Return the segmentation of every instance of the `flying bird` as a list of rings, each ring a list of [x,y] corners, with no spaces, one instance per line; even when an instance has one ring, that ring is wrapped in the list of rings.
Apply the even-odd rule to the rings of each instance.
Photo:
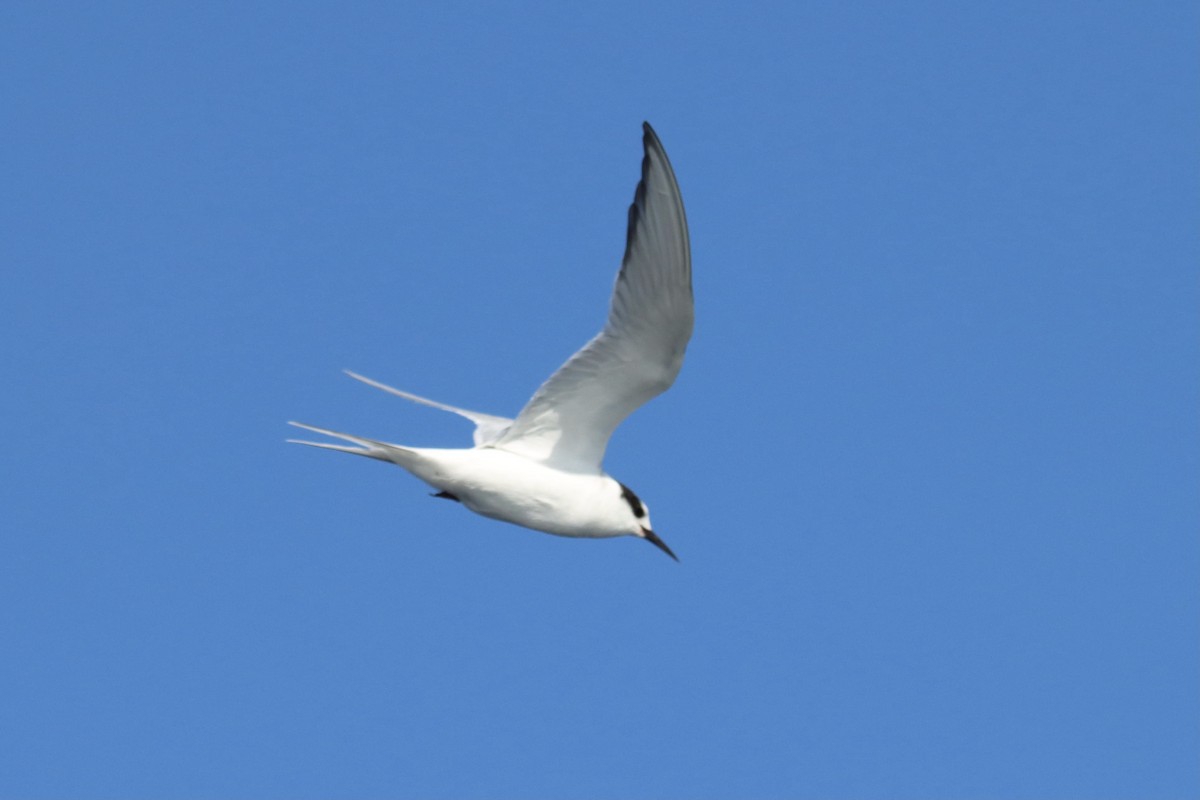
[[[407,447],[293,422],[288,424],[347,442],[351,445],[292,440],[297,443],[345,452],[397,464],[435,489],[435,496],[456,501],[480,515],[556,535],[572,537],[613,537],[629,535],[649,541],[674,559],[678,558],[651,527],[649,508],[633,491],[603,471],[602,462],[612,432],[630,413],[671,386],[681,368],[694,319],[689,238],[682,199],[672,167],[655,131],[644,122],[642,174],[629,210],[625,250],[603,329],[549,378],[514,419],[470,411],[423,398],[347,371],[350,377],[414,402],[457,414],[475,423],[473,448],[456,449]]]

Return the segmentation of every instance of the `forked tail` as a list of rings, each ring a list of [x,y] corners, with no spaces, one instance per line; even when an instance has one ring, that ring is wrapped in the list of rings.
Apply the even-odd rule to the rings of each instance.
[[[404,465],[412,454],[411,450],[400,446],[308,425],[289,420],[289,425],[353,443],[356,447],[288,438],[288,442],[364,456],[383,461]]]

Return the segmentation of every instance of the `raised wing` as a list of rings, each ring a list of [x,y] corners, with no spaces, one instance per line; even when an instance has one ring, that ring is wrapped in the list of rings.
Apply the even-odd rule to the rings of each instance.
[[[644,154],[640,180],[629,212],[626,248],[604,329],[560,368],[541,387],[494,446],[572,471],[599,472],[611,432],[633,411],[671,386],[678,374],[693,327],[693,301],[689,239],[681,195],[667,155],[651,126],[644,122]]]
[[[357,374],[349,370],[344,370],[347,375],[364,383],[410,401],[457,414],[470,420],[476,425],[473,437],[475,446],[484,446],[493,444],[509,427],[514,420],[463,409],[444,404],[403,391]]]

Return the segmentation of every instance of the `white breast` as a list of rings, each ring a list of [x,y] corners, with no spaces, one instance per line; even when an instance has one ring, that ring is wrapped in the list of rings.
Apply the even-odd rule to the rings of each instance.
[[[485,447],[467,450],[413,448],[421,463],[407,465],[413,473],[434,487],[452,494],[471,510],[481,515],[557,535],[579,537],[610,537],[630,534],[628,508],[620,496],[619,484],[607,475],[566,472],[503,450]]]

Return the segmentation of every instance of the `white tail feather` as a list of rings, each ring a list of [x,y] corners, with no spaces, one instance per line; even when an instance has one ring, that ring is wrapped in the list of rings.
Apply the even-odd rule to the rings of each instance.
[[[289,420],[290,425],[313,432],[350,442],[359,447],[351,447],[328,443],[320,443],[288,438],[288,442],[364,456],[379,460],[397,463],[393,455],[411,452],[404,448],[399,446],[362,437],[355,436],[313,426]]]

